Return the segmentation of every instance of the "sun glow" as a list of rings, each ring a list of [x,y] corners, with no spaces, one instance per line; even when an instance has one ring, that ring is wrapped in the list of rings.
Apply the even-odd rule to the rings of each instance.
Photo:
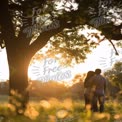
[[[110,45],[108,41],[103,41],[105,42],[101,42],[97,48],[93,50],[93,52],[92,53],[87,55],[87,58],[84,63],[74,65],[74,67],[67,67],[71,72],[71,77],[68,78],[64,80],[60,81],[60,83],[62,83],[66,85],[70,84],[71,86],[73,83],[71,81],[73,77],[77,74],[81,73],[82,74],[88,72],[90,70],[95,70],[97,68],[101,68],[103,71],[107,69],[108,68],[112,67],[112,63],[113,65],[118,59],[119,61],[121,56],[122,58],[121,52],[119,57],[115,56],[115,53],[112,46]],[[44,76],[42,75],[44,74],[40,74],[44,72],[44,62],[43,62],[44,60],[40,62],[39,60],[34,63],[36,64],[31,65],[29,68],[29,76],[32,80],[36,80],[38,75],[38,78],[39,78],[39,76]],[[50,65],[54,68],[55,67],[55,68],[58,66],[55,66],[56,60],[54,58],[52,65],[50,61]],[[48,74],[46,76],[48,80],[48,75],[50,76],[50,74]],[[37,80],[41,80],[41,78],[41,77],[40,78],[40,79]],[[61,56],[59,55],[58,55],[59,57]],[[54,72],[53,72],[54,74],[56,73]]]
[[[110,45],[108,41],[104,41],[99,44],[99,46],[95,49],[94,49],[92,53],[87,55],[87,58],[84,63],[74,65],[74,67],[63,67],[58,63],[56,59],[51,60],[47,59],[49,60],[46,62],[45,63],[47,63],[44,67],[44,62],[46,60],[34,60],[34,63],[31,64],[28,69],[28,76],[30,80],[34,80],[43,81],[44,83],[44,79],[47,83],[50,78],[57,80],[57,82],[65,84],[66,86],[70,86],[73,84],[72,80],[76,74],[82,74],[87,72],[90,70],[94,70],[97,68],[101,68],[103,71],[111,67],[115,62],[120,60],[122,56],[122,51],[121,47],[120,50],[118,47],[119,56],[116,56],[112,46]],[[9,79],[9,74],[7,58],[6,54],[6,50],[4,48],[0,53],[0,74],[0,81],[4,81]],[[47,48],[43,48],[43,51],[42,51],[44,54],[46,50],[47,52]],[[56,55],[60,57],[62,55]],[[47,74],[44,74],[44,70],[45,70],[45,73]],[[45,67],[47,69],[44,69]]]
[[[6,49],[5,48],[1,50],[0,51],[0,81],[4,81],[8,80],[9,76],[8,64],[7,59],[6,53]]]

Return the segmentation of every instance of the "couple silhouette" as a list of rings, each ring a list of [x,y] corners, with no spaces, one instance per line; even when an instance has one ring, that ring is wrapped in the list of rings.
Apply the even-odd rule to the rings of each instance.
[[[85,104],[86,109],[88,105],[89,107],[90,105],[90,109],[94,112],[103,112],[104,110],[105,95],[106,87],[106,80],[101,74],[101,69],[96,69],[94,73],[94,71],[90,71],[88,72],[84,82],[84,88],[85,88],[84,92]]]

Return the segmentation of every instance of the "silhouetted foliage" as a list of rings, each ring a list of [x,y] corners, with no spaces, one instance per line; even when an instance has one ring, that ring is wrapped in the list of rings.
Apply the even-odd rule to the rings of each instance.
[[[86,25],[90,28],[95,28],[100,31],[105,38],[100,39],[97,33],[90,34],[98,39],[98,43],[102,41],[106,38],[110,40],[115,39],[113,40],[118,40],[122,39],[121,30],[122,25],[121,20],[121,8],[122,0],[91,0],[93,1],[85,0],[61,0],[63,1],[53,0],[1,0],[0,3],[0,44],[3,49],[4,46],[6,47],[10,74],[9,80],[10,84],[10,94],[11,98],[16,99],[15,94],[16,91],[22,98],[19,102],[21,102],[21,107],[25,108],[28,100],[28,78],[27,74],[30,61],[34,54],[40,49],[45,46],[52,36],[56,35],[54,39],[56,40],[51,43],[55,46],[56,52],[59,53],[59,49],[62,52],[68,63],[69,63],[70,59],[75,59],[78,63],[82,61],[86,58],[86,54],[91,51],[90,47],[91,47],[95,44],[91,39],[87,39],[83,36],[77,34],[79,27],[82,29],[84,28],[84,25]],[[10,98],[11,104],[16,104],[12,100]],[[66,31],[68,28],[68,31],[72,30],[70,34]]]
[[[118,62],[114,64],[113,68],[105,72],[104,75],[106,76],[110,83],[109,86],[111,83],[110,89],[109,89],[111,92],[113,96],[117,96],[120,91],[122,91],[122,62]]]

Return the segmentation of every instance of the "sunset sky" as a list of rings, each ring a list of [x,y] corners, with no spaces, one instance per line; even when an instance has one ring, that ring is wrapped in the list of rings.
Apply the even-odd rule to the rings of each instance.
[[[75,74],[82,73],[84,73],[90,70],[95,70],[97,68],[101,68],[103,70],[107,70],[105,69],[111,68],[114,63],[115,62],[121,59],[122,59],[122,49],[118,48],[117,49],[119,53],[119,56],[116,56],[114,51],[113,48],[108,41],[103,41],[105,42],[101,42],[99,46],[95,49],[94,49],[92,53],[87,56],[88,57],[85,61],[85,63],[79,64],[74,66],[74,68],[69,67],[64,70],[61,71],[65,72],[66,70],[71,71],[71,77],[70,75],[69,79],[73,78]],[[5,81],[7,78],[8,80],[9,74],[7,60],[6,54],[6,50],[4,49],[0,51],[0,81]],[[39,68],[37,70],[36,72],[39,74],[34,74],[33,69],[34,71],[34,67],[33,66],[29,67],[29,75],[30,79],[34,79],[33,80],[37,79],[40,80],[38,79],[44,75],[40,73],[42,73],[43,69],[41,68],[44,62],[42,61],[37,61],[37,63],[33,65]],[[69,78],[65,79],[68,80],[68,79]],[[55,64],[58,65],[60,64]]]

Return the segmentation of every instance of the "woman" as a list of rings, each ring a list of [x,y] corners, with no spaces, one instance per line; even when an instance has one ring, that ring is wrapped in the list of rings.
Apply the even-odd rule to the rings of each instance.
[[[92,84],[90,82],[90,78],[92,78],[95,74],[95,72],[91,71],[90,70],[87,74],[87,75],[84,82],[84,90],[85,88],[84,93],[85,103],[85,107],[89,106],[89,104],[91,108],[92,106],[92,99],[93,95],[92,90]]]

